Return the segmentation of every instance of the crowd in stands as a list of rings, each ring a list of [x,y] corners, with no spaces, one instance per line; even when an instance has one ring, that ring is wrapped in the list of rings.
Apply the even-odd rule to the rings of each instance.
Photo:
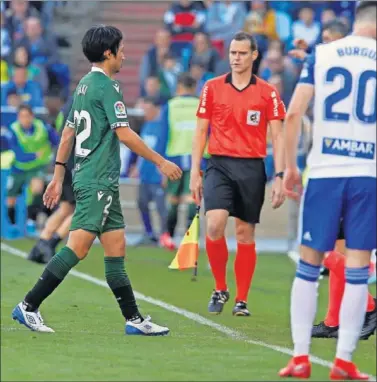
[[[59,89],[64,97],[68,96],[70,77],[68,66],[60,61],[58,50],[59,37],[54,34],[52,20],[55,8],[61,6],[65,2],[57,1],[42,1],[12,0],[8,2],[1,1],[1,106],[17,107],[22,104],[27,104],[33,108],[45,106],[44,96],[53,88]]]
[[[199,1],[180,0],[173,3],[166,12],[163,19],[164,26],[157,32],[154,43],[144,55],[140,71],[141,96],[157,96],[162,104],[174,94],[177,76],[184,71],[188,71],[198,82],[197,94],[199,94],[206,79],[229,72],[229,64],[226,52],[233,35],[241,30],[251,33],[257,40],[260,58],[255,65],[254,70],[261,78],[274,84],[279,90],[286,105],[288,105],[303,61],[289,55],[289,51],[293,49],[295,40],[304,40],[310,50],[321,41],[321,31],[324,25],[337,18],[349,29],[354,16],[354,1],[305,1],[301,2],[289,1],[280,2],[255,0],[247,2],[239,1],[215,1],[211,0]]]
[[[58,46],[67,46],[68,42],[54,33],[54,13],[56,8],[65,5],[64,1],[40,1],[12,0],[7,2],[1,1],[1,72],[1,170],[13,169],[7,180],[7,203],[10,223],[15,223],[16,216],[15,212],[16,198],[24,192],[27,192],[27,207],[28,226],[34,229],[38,211],[43,209],[41,196],[45,186],[46,171],[52,160],[59,140],[59,134],[64,124],[66,112],[64,105],[69,103],[70,72],[67,65],[60,60]]]

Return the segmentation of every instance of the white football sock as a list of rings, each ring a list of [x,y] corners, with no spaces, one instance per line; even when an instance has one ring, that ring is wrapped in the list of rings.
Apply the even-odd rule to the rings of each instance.
[[[308,281],[298,277],[296,277],[294,281],[291,293],[291,325],[292,337],[294,345],[294,356],[309,355],[312,329],[316,313],[317,305],[317,289],[318,283],[313,281]]]
[[[352,361],[352,354],[355,349],[358,342],[365,318],[366,310],[367,306],[368,286],[367,284],[352,284],[346,283],[340,311],[339,322],[339,330],[336,357],[346,361]]]

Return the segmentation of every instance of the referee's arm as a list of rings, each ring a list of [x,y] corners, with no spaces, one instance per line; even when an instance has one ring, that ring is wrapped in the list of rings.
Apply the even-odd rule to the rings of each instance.
[[[284,140],[283,127],[283,121],[279,120],[273,120],[268,122],[271,130],[272,143],[273,149],[273,154],[275,170],[275,173],[279,173],[284,172],[285,166]]]

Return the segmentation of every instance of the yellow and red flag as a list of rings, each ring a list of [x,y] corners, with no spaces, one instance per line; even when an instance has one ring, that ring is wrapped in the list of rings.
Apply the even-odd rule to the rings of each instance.
[[[199,254],[199,227],[200,229],[199,207],[194,218],[179,247],[175,257],[172,262],[169,266],[170,269],[177,269],[182,270],[192,268],[196,268]]]

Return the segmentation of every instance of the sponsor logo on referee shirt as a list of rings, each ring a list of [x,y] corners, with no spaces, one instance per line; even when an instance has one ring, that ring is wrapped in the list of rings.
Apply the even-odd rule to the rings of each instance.
[[[256,126],[259,125],[260,121],[260,117],[261,113],[260,111],[248,110],[247,119],[247,124],[252,126]]]
[[[271,95],[273,102],[273,114],[276,118],[279,114],[278,107],[279,105],[276,92],[274,91],[272,91]]]
[[[200,104],[199,113],[205,113],[206,111],[207,100],[208,92],[208,85],[205,85],[204,89],[203,87],[202,99]]]

